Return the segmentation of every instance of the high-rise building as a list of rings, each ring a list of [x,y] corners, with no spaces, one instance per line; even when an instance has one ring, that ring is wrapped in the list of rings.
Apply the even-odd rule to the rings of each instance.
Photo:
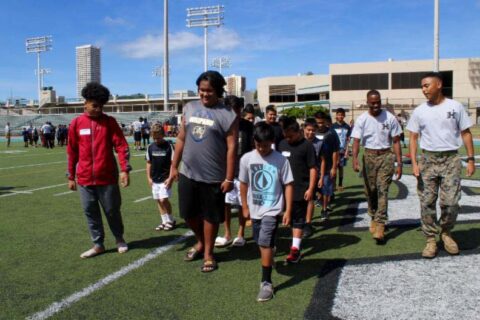
[[[85,85],[89,82],[101,82],[101,69],[100,48],[92,45],[85,45],[76,47],[76,75],[77,79],[76,83],[77,87],[77,96],[81,98],[81,91]]]
[[[244,93],[246,86],[246,78],[238,75],[233,74],[230,76],[225,77],[226,83],[226,87],[225,89],[227,93],[227,95],[234,95],[240,97],[242,97]]]

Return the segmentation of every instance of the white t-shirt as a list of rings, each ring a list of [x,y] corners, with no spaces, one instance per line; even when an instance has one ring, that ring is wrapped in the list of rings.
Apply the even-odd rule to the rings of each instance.
[[[445,98],[441,104],[437,105],[432,105],[426,102],[418,106],[413,112],[407,126],[407,130],[419,134],[419,140],[420,148],[429,151],[440,151],[457,150],[462,144],[461,131],[465,130],[472,126],[471,121],[463,105],[455,100]]]
[[[5,126],[5,132],[4,130],[5,134],[10,134],[10,126],[8,125]]]
[[[353,138],[361,139],[361,143],[365,148],[377,150],[391,148],[393,137],[398,136],[403,132],[395,116],[383,109],[382,112],[376,117],[372,116],[368,111],[359,116],[355,122],[351,136]]]
[[[132,125],[134,132],[141,132],[142,124],[140,121],[134,121],[132,124]]]

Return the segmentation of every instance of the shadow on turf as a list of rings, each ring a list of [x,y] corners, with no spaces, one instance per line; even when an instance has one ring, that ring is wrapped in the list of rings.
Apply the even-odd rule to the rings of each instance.
[[[170,235],[166,235],[154,237],[146,238],[145,239],[128,242],[129,250],[140,249],[138,248],[147,249],[153,249],[166,244],[177,239],[179,235],[172,234]]]
[[[11,186],[0,186],[0,195],[13,193],[10,191],[18,188],[24,188],[27,186],[19,186],[15,187]]]

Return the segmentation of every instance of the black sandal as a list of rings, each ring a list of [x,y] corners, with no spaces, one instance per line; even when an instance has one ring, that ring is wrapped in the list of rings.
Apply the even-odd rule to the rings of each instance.
[[[174,229],[176,225],[176,221],[171,221],[173,222],[167,222],[161,225],[163,225],[163,230],[166,231],[170,231]]]
[[[203,253],[204,252],[198,251],[195,247],[191,247],[187,252],[184,258],[184,261],[193,261],[200,257]]]
[[[201,268],[201,272],[206,273],[212,272],[218,269],[218,266],[215,260],[208,260],[204,261],[202,266]]]

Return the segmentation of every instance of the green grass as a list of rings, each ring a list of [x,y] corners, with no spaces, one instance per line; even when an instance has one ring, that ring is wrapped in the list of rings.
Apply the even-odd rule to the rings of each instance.
[[[309,303],[323,265],[331,259],[352,259],[417,253],[423,248],[424,238],[417,228],[391,229],[392,238],[383,246],[378,246],[372,241],[368,231],[338,232],[342,222],[342,213],[350,200],[364,197],[360,178],[348,166],[346,170],[346,190],[340,194],[331,220],[323,225],[318,221],[318,211],[314,220],[316,232],[313,237],[303,242],[305,259],[297,266],[284,266],[282,262],[290,244],[288,229],[281,229],[273,281],[277,289],[276,297],[270,302],[261,304],[255,302],[261,272],[258,250],[251,240],[245,248],[230,248],[217,250],[219,270],[210,274],[201,274],[200,269],[201,261],[183,262],[183,254],[193,243],[192,237],[147,264],[88,296],[52,317],[56,319],[103,319],[111,317],[117,319],[241,319],[264,318],[300,319]],[[144,172],[131,173],[131,187],[122,190],[122,211],[125,227],[125,237],[132,249],[122,256],[115,252],[111,232],[106,227],[106,241],[107,253],[93,259],[81,260],[78,255],[91,246],[89,236],[77,193],[53,196],[67,191],[65,174],[66,168],[65,150],[59,147],[52,150],[25,148],[16,142],[9,150],[27,151],[19,154],[4,154],[5,148],[2,144],[0,153],[0,195],[66,183],[62,186],[0,198],[0,284],[0,319],[21,319],[33,314],[114,272],[189,231],[183,224],[172,232],[157,232],[153,230],[159,221],[158,212],[152,199],[134,204],[134,200],[150,195]],[[477,247],[478,243],[471,235],[472,230],[478,230],[480,224],[459,224],[455,229],[463,248]],[[131,157],[134,170],[143,169],[145,165],[143,157]],[[177,197],[175,191],[172,202],[178,222]],[[43,165],[19,168],[1,169],[34,164]],[[391,197],[399,191],[392,185]],[[236,219],[234,219],[232,232],[236,232]],[[247,229],[247,238],[251,238],[251,229]]]

